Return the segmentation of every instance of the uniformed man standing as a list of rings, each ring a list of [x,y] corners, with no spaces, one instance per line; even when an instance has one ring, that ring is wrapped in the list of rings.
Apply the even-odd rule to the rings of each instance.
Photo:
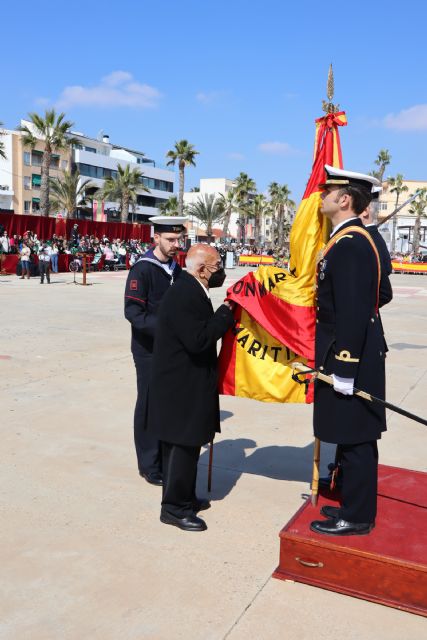
[[[374,186],[372,189],[372,201],[360,215],[359,217],[374,242],[379,255],[381,266],[381,274],[379,292],[379,309],[393,300],[393,293],[391,283],[389,277],[392,272],[392,267],[390,255],[385,242],[376,225],[377,216],[378,198],[383,188]],[[338,446],[336,453],[335,462],[328,464],[329,475],[319,479],[319,486],[341,489],[341,454]],[[384,337],[384,352],[386,353],[388,348]],[[379,320],[382,328],[381,316],[378,313]]]
[[[374,177],[325,166],[327,178],[323,188],[321,212],[332,221],[333,231],[318,267],[315,367],[333,377],[334,388],[318,380],[315,384],[314,419],[314,434],[320,440],[340,445],[342,474],[342,505],[338,508],[327,506],[320,511],[328,519],[311,522],[311,529],[318,533],[332,535],[367,535],[375,525],[377,494],[378,440],[386,429],[385,409],[353,395],[354,386],[383,399],[385,395],[384,339],[378,316],[378,296],[381,273],[379,255],[374,243],[358,216],[366,209],[372,198],[372,187],[379,184]]]
[[[181,269],[174,259],[177,253],[186,217],[157,216],[149,219],[154,226],[154,237],[155,247],[143,255],[130,269],[126,285],[124,307],[125,316],[132,326],[131,348],[137,375],[137,398],[134,416],[134,436],[139,473],[151,484],[162,485],[161,454],[159,440],[146,430],[146,420],[148,385],[151,371],[152,358],[157,321],[157,314],[160,303],[165,293],[180,275]]]

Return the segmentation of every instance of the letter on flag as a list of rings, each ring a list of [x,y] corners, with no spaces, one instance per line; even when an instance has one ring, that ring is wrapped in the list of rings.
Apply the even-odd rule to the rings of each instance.
[[[231,287],[227,292],[227,298],[236,303],[235,318],[235,328],[224,335],[220,357],[220,393],[270,402],[312,402],[312,390],[306,396],[304,387],[293,380],[290,365],[295,360],[314,366],[315,309],[315,281],[317,257],[327,238],[327,222],[320,212],[320,191],[318,187],[325,179],[324,164],[342,167],[342,159],[338,127],[347,124],[345,112],[331,113],[316,120],[314,158],[311,175],[293,224],[290,236],[290,261],[287,270],[274,267],[262,266],[255,272],[250,272]]]

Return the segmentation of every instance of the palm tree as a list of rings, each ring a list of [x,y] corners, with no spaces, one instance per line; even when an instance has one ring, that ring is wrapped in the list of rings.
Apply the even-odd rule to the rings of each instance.
[[[4,143],[0,141],[0,157],[4,159],[6,159],[6,155],[5,150]],[[4,131],[0,131],[0,135],[4,135]],[[4,125],[2,124],[4,123],[0,122],[0,128]]]
[[[266,200],[265,196],[261,194],[257,194],[249,205],[246,205],[246,209],[249,215],[249,217],[254,218],[255,222],[254,237],[256,245],[259,245],[261,241],[261,222],[263,218],[271,209],[271,203]]]
[[[403,174],[397,174],[395,178],[390,176],[387,181],[388,185],[390,187],[390,193],[396,193],[395,206],[395,210],[398,206],[398,204],[401,193],[408,191],[408,187],[403,184]],[[397,215],[393,216],[392,237],[392,251],[395,252],[396,237]]]
[[[196,166],[195,160],[195,156],[199,154],[199,152],[195,150],[193,145],[186,140],[175,142],[175,148],[167,152],[166,157],[170,159],[167,163],[168,166],[173,165],[177,162],[179,171],[179,183],[178,214],[182,216],[184,207],[183,199],[184,189],[184,172],[186,166]]]
[[[159,205],[159,212],[160,212],[165,215],[177,215],[178,207],[178,200],[176,196],[172,196],[164,202]]]
[[[387,149],[381,149],[378,154],[377,159],[373,162],[380,168],[371,172],[371,175],[375,176],[382,183],[386,166],[390,165],[391,159],[391,155]]]
[[[200,222],[200,224],[206,228],[208,239],[212,237],[212,227],[214,223],[222,220],[224,214],[218,197],[214,194],[200,195],[197,201],[189,205],[188,209],[190,214],[195,216]]]
[[[50,206],[55,209],[64,210],[67,217],[71,217],[79,205],[84,205],[86,202],[85,191],[96,186],[88,179],[84,179],[79,187],[80,174],[77,172],[72,172],[65,170],[62,177],[50,178]]]
[[[106,200],[117,201],[120,203],[121,222],[128,222],[129,208],[131,203],[135,204],[137,199],[137,191],[151,192],[142,182],[143,173],[137,168],[130,168],[130,165],[123,166],[119,164],[117,166],[117,175],[106,179],[103,187],[99,192],[99,196]]]
[[[277,244],[279,249],[283,249],[287,235],[290,229],[290,222],[287,214],[289,213],[290,208],[296,207],[294,201],[290,199],[291,192],[289,188],[286,184],[281,185],[276,182],[274,182],[269,185],[269,192],[274,213],[273,218],[272,241]]]
[[[222,211],[223,215],[223,237],[227,237],[229,233],[229,227],[231,216],[233,212],[240,212],[242,211],[241,207],[238,202],[235,189],[231,189],[224,194],[218,194],[218,204]]]
[[[237,201],[242,211],[243,215],[242,214],[239,221],[241,232],[240,240],[243,244],[245,241],[245,230],[247,222],[247,216],[244,207],[249,204],[250,199],[250,195],[256,192],[256,182],[248,176],[248,174],[241,172],[235,180],[236,185],[235,189]]]
[[[36,113],[29,113],[29,117],[33,126],[31,128],[26,125],[20,126],[16,129],[23,133],[22,141],[23,145],[34,149],[39,139],[43,139],[44,145],[41,173],[40,206],[40,215],[49,216],[50,206],[49,192],[50,186],[50,169],[52,154],[56,151],[66,150],[78,141],[70,135],[70,130],[74,123],[65,119],[65,113],[56,114],[55,109],[45,111],[44,117]]]
[[[414,201],[409,209],[409,213],[416,215],[414,226],[413,242],[412,249],[414,254],[418,254],[419,250],[420,243],[420,239],[421,217],[427,217],[426,211],[427,207],[427,189],[425,188],[419,191],[419,197]]]

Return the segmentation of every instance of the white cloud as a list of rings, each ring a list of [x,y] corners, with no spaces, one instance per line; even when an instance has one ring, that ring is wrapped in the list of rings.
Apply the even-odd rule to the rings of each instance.
[[[40,96],[35,99],[35,104],[39,106],[46,106],[50,103],[50,99],[49,98]]]
[[[232,152],[228,154],[228,158],[232,159],[233,160],[241,160],[245,159],[245,157],[242,153],[238,152]]]
[[[212,91],[208,92],[200,92],[196,94],[196,100],[201,103],[206,105],[211,104],[215,102],[224,96],[224,91]]]
[[[383,123],[387,128],[399,131],[420,131],[427,130],[427,104],[421,104],[403,110],[396,114],[390,114],[385,117]]]
[[[135,81],[131,73],[124,71],[115,71],[102,78],[98,85],[86,87],[77,85],[65,87],[56,103],[57,107],[63,109],[76,106],[99,107],[117,107],[150,108],[156,107],[160,98],[162,97],[160,92],[155,87]]]
[[[273,155],[279,155],[286,156],[298,154],[299,152],[286,142],[271,141],[269,142],[265,142],[258,145],[258,149],[263,153]]]

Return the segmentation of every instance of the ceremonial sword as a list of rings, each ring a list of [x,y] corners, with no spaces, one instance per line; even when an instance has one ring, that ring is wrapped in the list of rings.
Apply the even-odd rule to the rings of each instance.
[[[427,426],[427,420],[398,407],[386,401],[376,397],[364,391],[354,388],[354,395],[355,395],[371,402],[379,404],[393,411],[418,422]],[[291,366],[295,373],[292,374],[292,378],[298,383],[303,384],[307,382],[306,380],[300,380],[297,375],[305,374],[309,374],[318,379],[332,386],[334,385],[332,377],[298,362],[294,362]],[[318,497],[320,454],[320,440],[315,438],[313,458],[313,471],[311,487],[311,502],[313,506],[317,506]]]
[[[389,402],[376,397],[365,391],[354,388],[354,393],[352,394],[374,403],[382,405],[386,408],[427,426],[427,420],[403,409]],[[301,363],[296,362],[291,365],[293,370],[298,370],[300,374],[302,373],[311,374],[312,376],[332,386],[334,385],[332,377],[321,372],[315,369],[313,369]],[[297,373],[293,379],[300,383],[304,383],[304,381],[297,379]]]

